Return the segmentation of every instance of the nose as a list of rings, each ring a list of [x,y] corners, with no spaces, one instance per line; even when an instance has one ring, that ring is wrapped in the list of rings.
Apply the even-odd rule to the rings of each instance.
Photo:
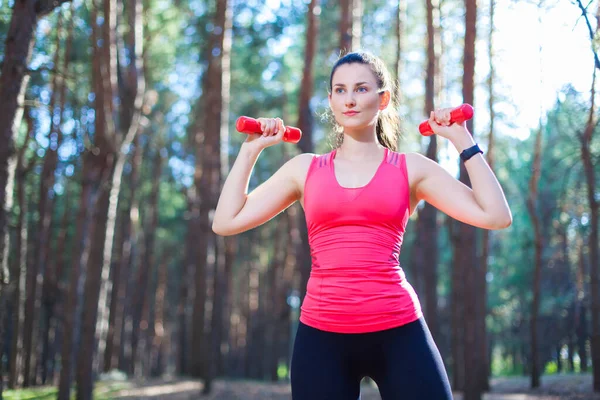
[[[345,104],[347,108],[351,108],[355,106],[356,104],[353,91],[349,91],[346,95],[345,100]]]

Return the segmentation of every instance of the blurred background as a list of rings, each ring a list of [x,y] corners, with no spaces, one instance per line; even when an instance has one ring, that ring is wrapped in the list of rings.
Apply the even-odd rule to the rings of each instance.
[[[249,184],[252,191],[288,159],[301,152],[330,152],[332,127],[326,116],[328,75],[340,53],[363,48],[381,57],[400,84],[396,90],[403,131],[399,151],[425,153],[465,183],[469,181],[454,148],[447,141],[419,136],[417,126],[435,108],[474,104],[476,116],[468,125],[501,182],[513,213],[513,226],[501,231],[485,231],[462,225],[422,203],[410,219],[400,263],[420,297],[427,321],[444,359],[455,391],[475,400],[505,384],[505,391],[587,397],[600,390],[600,319],[598,209],[600,198],[600,142],[597,86],[600,4],[595,0],[479,0],[267,0],[0,0],[0,199],[4,206],[0,211],[0,398],[117,398],[124,389],[150,382],[191,382],[190,392],[224,399],[289,398],[289,361],[300,307],[311,267],[303,211],[297,203],[261,227],[233,237],[216,237],[210,226],[221,186],[245,136],[234,131],[237,116],[278,117],[304,131],[301,143],[272,146],[261,154]],[[234,394],[214,395],[241,382],[255,382]],[[257,396],[250,387],[272,392]],[[172,398],[166,393],[141,398]]]

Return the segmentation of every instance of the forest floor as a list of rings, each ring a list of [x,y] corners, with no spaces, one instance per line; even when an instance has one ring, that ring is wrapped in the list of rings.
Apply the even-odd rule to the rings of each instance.
[[[281,383],[273,384],[251,381],[233,381],[218,380],[213,384],[214,389],[210,395],[200,396],[202,385],[199,381],[192,380],[178,379],[174,380],[151,381],[132,383],[131,387],[113,394],[115,400],[154,400],[158,399],[175,400],[290,400],[289,383]],[[529,389],[529,377],[512,377],[494,378],[491,382],[491,391],[483,396],[483,400],[556,400],[560,399],[571,400],[600,400],[600,394],[592,394],[592,378],[590,374],[580,375],[550,375],[542,377],[540,389],[533,390]],[[364,384],[362,390],[361,400],[381,400],[376,387]],[[458,400],[462,399],[461,393],[455,393],[454,399]]]

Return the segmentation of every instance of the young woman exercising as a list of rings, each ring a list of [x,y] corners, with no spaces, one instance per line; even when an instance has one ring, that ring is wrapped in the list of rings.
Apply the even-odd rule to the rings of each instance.
[[[398,118],[393,105],[393,84],[381,59],[367,53],[348,53],[338,60],[331,71],[329,103],[340,132],[341,145],[325,155],[301,154],[286,162],[276,173],[248,194],[248,183],[255,162],[263,149],[282,141],[285,128],[280,118],[258,118],[263,134],[250,134],[244,143],[224,185],[213,220],[213,231],[220,235],[233,235],[262,225],[298,200],[305,210],[312,261],[311,273],[302,307],[291,365],[292,400],[355,400],[360,397],[360,380],[367,375],[375,381],[384,400],[440,400],[453,398],[442,360],[423,317],[418,298],[398,262],[404,233],[410,215],[422,199],[451,217],[468,224],[485,229],[500,229],[508,227],[512,221],[511,213],[501,187],[464,124],[450,123],[450,108],[432,111],[428,121],[434,133],[451,141],[461,155],[470,178],[472,189],[461,183],[433,161],[417,153],[397,153]]]

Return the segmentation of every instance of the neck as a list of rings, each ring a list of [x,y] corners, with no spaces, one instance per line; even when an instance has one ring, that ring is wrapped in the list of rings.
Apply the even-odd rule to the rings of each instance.
[[[336,154],[343,154],[342,158],[350,160],[367,160],[380,157],[383,146],[378,141],[375,132],[367,138],[365,137],[361,137],[357,138],[344,132],[344,137],[342,145],[337,150]]]

